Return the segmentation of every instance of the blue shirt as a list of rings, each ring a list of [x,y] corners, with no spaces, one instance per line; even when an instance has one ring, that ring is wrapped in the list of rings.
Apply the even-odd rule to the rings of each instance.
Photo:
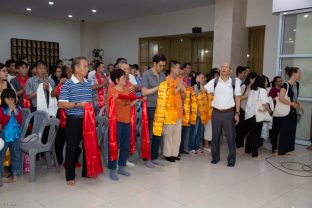
[[[75,103],[86,102],[92,102],[92,85],[91,81],[84,79],[84,81],[83,82],[79,82],[79,81],[73,74],[71,78],[71,79],[66,81],[62,87],[60,94],[59,101],[60,102],[71,102]],[[75,116],[79,117],[83,117],[84,112],[84,108],[73,108],[65,110],[67,115]]]

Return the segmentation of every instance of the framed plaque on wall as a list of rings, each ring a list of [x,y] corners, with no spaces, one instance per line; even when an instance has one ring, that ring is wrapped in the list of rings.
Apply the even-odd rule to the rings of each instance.
[[[45,61],[48,65],[49,66],[54,64],[59,58],[59,43],[57,42],[40,41],[36,40],[30,40],[14,38],[11,38],[11,59],[17,60],[23,58],[27,58],[28,64],[32,64],[39,60]]]

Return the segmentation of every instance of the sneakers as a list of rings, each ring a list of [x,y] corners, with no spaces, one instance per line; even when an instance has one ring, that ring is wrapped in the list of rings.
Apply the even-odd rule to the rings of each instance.
[[[110,176],[111,180],[115,181],[119,180],[119,179],[116,173],[116,170],[110,170]]]
[[[144,161],[144,165],[148,168],[155,168],[155,165],[150,161]]]
[[[191,150],[190,152],[189,150],[189,154],[193,156],[197,153],[196,152],[195,150]]]
[[[125,169],[125,167],[121,166],[119,166],[118,170],[118,174],[125,176],[130,176],[130,172],[129,174]]]
[[[155,165],[161,166],[165,166],[165,165],[162,161],[155,159],[157,160],[151,160],[151,162]]]
[[[135,164],[130,162],[127,160],[126,165],[126,166],[133,167],[135,166]]]
[[[199,149],[195,151],[195,154],[202,154],[204,152],[200,149]]]

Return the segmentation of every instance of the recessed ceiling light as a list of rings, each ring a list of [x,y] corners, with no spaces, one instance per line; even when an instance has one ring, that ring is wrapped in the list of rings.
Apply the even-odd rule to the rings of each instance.
[[[70,18],[74,17],[70,14],[67,16]]]
[[[285,12],[282,14],[286,15],[289,13]]]
[[[294,31],[295,32],[296,32],[296,28],[292,30]]]
[[[98,11],[94,9],[93,10],[92,8],[92,12],[95,13]]]
[[[26,8],[27,11],[31,11],[33,9],[29,8]]]
[[[308,18],[309,16],[310,15],[306,14],[305,13],[304,18]]]
[[[54,5],[54,2],[50,1],[49,2],[48,1],[49,5]]]

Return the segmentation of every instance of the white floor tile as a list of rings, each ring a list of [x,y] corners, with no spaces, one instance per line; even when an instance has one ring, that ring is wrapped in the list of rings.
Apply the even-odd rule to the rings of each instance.
[[[163,207],[170,208],[176,208],[182,205],[181,203],[178,203],[173,200],[168,199],[152,192],[150,191],[145,191],[132,196],[130,196],[125,198],[121,198],[112,203],[118,205],[116,206],[131,208],[159,208]]]
[[[224,144],[221,149],[222,159],[218,165],[211,165],[211,154],[206,154],[194,156],[182,155],[181,161],[162,167],[158,166],[153,169],[146,168],[140,159],[134,167],[126,169],[131,173],[130,177],[119,176],[120,180],[116,182],[111,181],[108,175],[109,171],[105,167],[104,174],[95,179],[81,178],[81,168],[77,170],[76,186],[72,187],[66,185],[65,178],[65,171],[61,167],[61,173],[56,173],[53,167],[49,170],[39,166],[37,172],[37,179],[35,183],[30,183],[28,174],[21,176],[16,184],[4,184],[0,189],[0,208],[9,206],[16,207],[46,208],[55,207],[125,208],[155,208],[205,208],[209,207],[226,208],[312,208],[312,177],[304,178],[289,175],[271,166],[265,159],[271,156],[269,150],[261,150],[262,159],[257,160],[242,154],[237,154],[237,162],[235,168],[228,168],[226,159],[227,155],[227,148]],[[285,156],[268,158],[268,160],[279,168],[283,162],[294,162],[298,161],[308,165],[312,163],[312,152],[305,150],[305,147],[297,146],[296,151],[298,156],[294,157]],[[295,168],[301,168],[296,164],[290,164],[286,167]],[[303,173],[307,175],[312,175],[311,173]]]

